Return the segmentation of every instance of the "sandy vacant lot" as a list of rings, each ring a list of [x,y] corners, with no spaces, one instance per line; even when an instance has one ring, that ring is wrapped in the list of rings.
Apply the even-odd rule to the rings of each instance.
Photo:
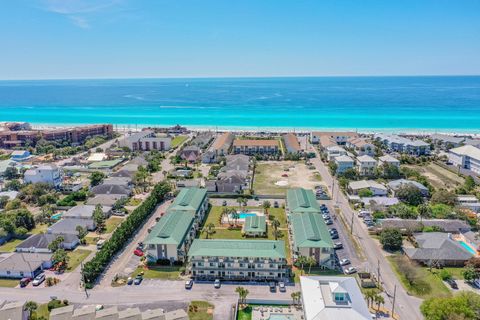
[[[427,178],[428,181],[437,189],[446,188],[453,191],[456,187],[460,186],[464,183],[464,179],[456,174],[434,163],[429,164],[424,166],[414,165],[407,165],[406,167],[416,170]]]
[[[322,184],[321,177],[317,171],[308,169],[304,162],[298,161],[259,161],[256,165],[253,187],[256,195],[280,195],[285,193],[288,188],[297,187],[302,187],[308,189],[312,189],[317,185]],[[282,177],[285,173],[288,177]],[[288,168],[288,172],[284,170]]]

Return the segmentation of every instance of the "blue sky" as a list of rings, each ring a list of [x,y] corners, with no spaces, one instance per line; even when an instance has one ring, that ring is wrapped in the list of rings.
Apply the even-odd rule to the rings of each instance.
[[[480,74],[480,0],[350,0],[290,0],[245,0],[239,1],[187,0],[16,0],[0,2],[0,79],[103,78],[136,77],[197,77],[375,75],[455,75]]]

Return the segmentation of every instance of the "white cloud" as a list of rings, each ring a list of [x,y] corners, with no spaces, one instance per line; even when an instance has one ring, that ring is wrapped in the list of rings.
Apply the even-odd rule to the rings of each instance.
[[[71,20],[73,24],[83,29],[89,29],[90,27],[90,26],[89,22],[85,18],[77,16],[68,16],[70,20]]]

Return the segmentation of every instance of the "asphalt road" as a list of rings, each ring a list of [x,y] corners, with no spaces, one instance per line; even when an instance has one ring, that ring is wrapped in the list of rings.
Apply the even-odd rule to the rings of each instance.
[[[387,309],[393,303],[393,296],[396,286],[395,307],[395,312],[403,319],[413,320],[418,319],[423,319],[419,308],[422,300],[415,297],[409,296],[397,278],[385,256],[383,251],[379,246],[369,235],[365,225],[355,214],[349,204],[348,200],[342,192],[338,192],[338,183],[333,184],[333,179],[327,167],[321,160],[317,151],[317,157],[311,160],[321,175],[330,192],[333,196],[333,201],[338,207],[346,222],[351,220],[353,215],[353,234],[363,251],[366,261],[359,265],[359,269],[376,273],[380,269],[380,277],[383,287],[386,292],[386,305]],[[332,193],[332,186],[334,189]]]

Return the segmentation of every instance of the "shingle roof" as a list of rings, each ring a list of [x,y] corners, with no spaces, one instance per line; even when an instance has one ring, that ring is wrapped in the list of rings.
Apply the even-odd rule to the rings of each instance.
[[[297,152],[301,151],[301,148],[300,144],[296,135],[292,133],[289,133],[282,136],[286,147],[288,149],[292,149]]]
[[[48,245],[54,241],[58,236],[53,234],[36,234],[29,237],[18,245],[16,248],[27,249],[31,248],[42,249],[48,249]],[[77,235],[73,234],[66,234],[62,236],[65,242],[70,243],[78,240]]]
[[[87,200],[87,204],[90,205],[95,205],[99,204],[105,206],[113,206],[119,199],[127,197],[125,195],[119,194],[99,194],[94,197]]]
[[[293,230],[293,236],[295,247],[303,247],[312,248],[310,247],[320,248],[324,247],[331,248],[333,247],[333,242],[331,238],[327,227],[322,217],[319,213],[303,213],[299,214],[293,214],[290,219]]]
[[[362,162],[376,162],[376,160],[372,157],[367,155],[357,156],[357,161]]]
[[[362,180],[358,181],[351,181],[348,186],[349,186],[350,189],[355,190],[365,189],[370,188],[374,188],[384,190],[386,191],[387,189],[385,186],[373,180]]]
[[[312,190],[308,190],[301,188],[293,188],[287,190],[287,203],[289,211],[293,213],[310,212],[320,213],[320,208],[317,201],[315,196]]]
[[[0,255],[0,270],[21,271],[27,271],[31,272],[37,270],[45,262],[51,260],[52,254],[46,253],[22,253],[14,252]]]
[[[185,238],[194,222],[195,218],[195,213],[184,211],[186,212],[172,212],[168,213],[162,217],[152,230],[147,237],[145,241],[146,244],[173,244],[179,246],[182,244]]]
[[[222,239],[195,239],[192,244],[188,253],[188,257],[198,256],[221,257],[234,257],[269,258],[286,258],[284,241],[278,240],[279,241],[271,240],[244,240]]]
[[[244,229],[245,232],[254,233],[265,233],[266,231],[266,218],[263,214],[262,216],[255,215],[253,216],[248,216],[245,218]]]
[[[95,210],[96,206],[92,205],[80,205],[71,208],[63,215],[64,219],[65,217],[72,218],[92,218]],[[104,214],[108,213],[111,209],[111,207],[106,206],[102,206],[102,210]]]
[[[346,155],[342,155],[342,156],[335,157],[335,162],[349,162],[353,163],[355,161],[352,158]]]
[[[78,226],[82,226],[83,228],[87,228],[87,226],[91,223],[87,220],[83,219],[77,219],[73,218],[71,219],[62,219],[48,228],[48,233],[55,234],[79,234],[76,230],[77,225]]]
[[[427,260],[431,259],[448,260],[468,260],[474,255],[467,250],[458,242],[452,239],[450,234],[438,232],[428,232],[428,233],[415,234],[415,238],[419,247],[417,248],[404,248],[404,252],[410,259]]]
[[[100,194],[118,194],[129,195],[132,191],[127,187],[120,185],[101,184],[101,185],[96,186],[91,189],[91,192],[97,195]]]
[[[180,192],[175,199],[171,205],[166,212],[175,210],[176,211],[186,211],[197,212],[201,206],[205,198],[207,193],[206,189],[198,188],[183,188]]]
[[[379,160],[383,162],[392,162],[399,163],[400,161],[394,157],[388,154],[380,157],[379,156]]]
[[[422,184],[416,181],[412,180],[402,179],[397,179],[399,180],[395,180],[388,183],[388,187],[392,188],[390,189],[396,190],[401,187],[401,186],[410,184],[416,187],[421,190],[426,191],[429,189]]]
[[[422,221],[413,219],[387,218],[389,219],[380,219],[379,222],[382,228],[396,228],[414,230],[420,230],[424,227],[429,227],[434,226],[442,228],[444,232],[448,232],[455,233],[463,232],[471,230],[471,228],[466,222],[462,220],[440,219],[423,219]]]
[[[272,147],[277,146],[279,145],[279,141],[275,139],[237,139],[233,142],[234,146],[244,146],[246,147],[257,146],[261,147],[266,146]]]

